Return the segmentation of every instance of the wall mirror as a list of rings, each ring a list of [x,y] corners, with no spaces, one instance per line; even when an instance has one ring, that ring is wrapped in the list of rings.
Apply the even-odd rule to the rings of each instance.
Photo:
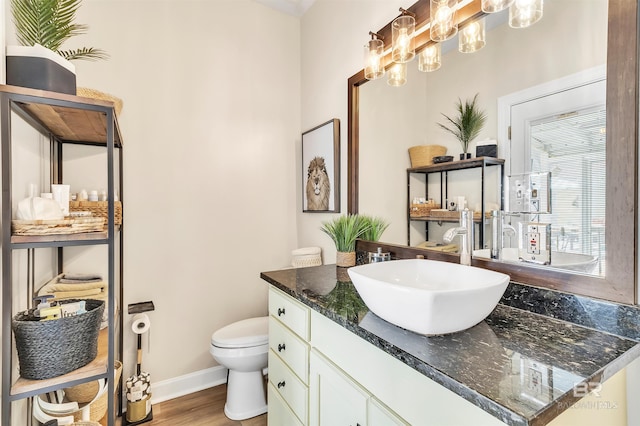
[[[481,266],[509,273],[515,281],[626,303],[635,303],[636,203],[637,104],[637,4],[620,0],[594,0],[589,2],[567,1],[545,4],[545,15],[541,21],[527,29],[513,29],[492,14],[487,30],[487,45],[478,52],[469,55],[457,52],[457,38],[447,42],[455,46],[443,47],[442,68],[432,73],[417,72],[417,60],[408,64],[407,86],[389,87],[385,78],[367,82],[362,71],[349,79],[349,91],[348,206],[350,212],[388,213],[392,225],[383,238],[388,243],[415,245],[407,233],[422,232],[419,225],[407,227],[406,168],[410,166],[407,148],[414,145],[445,142],[451,155],[457,157],[462,149],[435,126],[442,113],[451,113],[456,99],[477,93],[489,119],[480,137],[497,138],[500,144],[500,157],[505,158],[507,173],[523,171],[516,160],[512,172],[510,157],[523,154],[510,149],[498,118],[502,114],[499,99],[517,99],[513,95],[535,87],[572,78],[602,82],[604,105],[599,109],[590,104],[580,119],[594,125],[606,115],[606,131],[600,126],[597,130],[600,144],[587,170],[602,172],[601,179],[583,179],[588,185],[576,200],[576,192],[566,191],[557,195],[558,206],[567,210],[580,206],[581,216],[570,220],[587,225],[588,233],[577,235],[574,228],[566,224],[557,225],[554,234],[558,249],[565,252],[590,251],[597,260],[590,271],[566,269],[496,261],[479,257],[473,261]],[[477,0],[461,9],[460,19],[467,22],[482,16]],[[534,139],[539,141],[554,120],[531,120]],[[428,21],[429,1],[420,1],[408,9],[417,13],[417,21]],[[477,178],[469,171],[452,181],[454,193],[457,179],[462,186]],[[537,154],[544,143],[528,148],[529,165]],[[559,181],[567,173],[565,166],[554,165]],[[586,193],[596,190],[601,192],[587,203]],[[429,35],[426,30],[426,37],[418,38],[418,45],[423,47]],[[438,229],[432,225],[430,239]],[[598,74],[613,76],[605,81]],[[552,138],[558,140],[557,132]]]

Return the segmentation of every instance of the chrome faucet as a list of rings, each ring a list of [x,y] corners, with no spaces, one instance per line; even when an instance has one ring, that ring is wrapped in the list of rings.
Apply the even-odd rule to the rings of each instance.
[[[490,254],[491,259],[501,259],[501,254],[503,247],[503,239],[505,232],[516,236],[516,231],[514,227],[508,224],[504,224],[504,212],[497,210],[492,210],[491,215],[492,243]]]
[[[460,212],[460,223],[458,227],[452,228],[446,231],[443,237],[444,242],[450,243],[456,235],[461,237],[460,264],[465,265],[471,265],[471,253],[475,240],[474,235],[473,212],[468,209],[465,209]]]

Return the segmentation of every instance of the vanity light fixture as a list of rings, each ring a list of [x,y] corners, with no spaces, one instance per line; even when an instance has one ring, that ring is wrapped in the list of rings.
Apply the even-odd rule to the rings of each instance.
[[[364,47],[365,65],[364,71],[366,80],[374,80],[385,75],[385,70],[382,61],[384,53],[384,44],[383,37],[375,33],[370,31],[371,39]]]
[[[438,70],[441,66],[441,43],[432,43],[419,53],[418,57],[419,61],[418,67],[419,71],[424,72],[430,72]]]
[[[458,0],[430,0],[430,37],[432,41],[439,42],[445,41],[452,38],[457,34],[458,30],[457,22],[455,17],[456,13]]]
[[[412,13],[402,8],[400,8],[401,15],[392,22],[392,61],[398,63],[405,63],[411,61],[415,56],[415,39],[414,35],[415,31],[415,14]]]
[[[543,14],[543,0],[515,0],[513,4],[509,8],[509,26],[513,28],[525,28],[531,26],[542,18]]]
[[[462,53],[471,53],[479,50],[486,45],[485,36],[485,19],[483,18],[466,25],[463,29],[461,29],[458,36],[459,44],[459,51]]]
[[[406,63],[394,63],[390,68],[388,73],[388,77],[387,84],[391,86],[398,87],[404,85],[407,81],[407,70]]]
[[[514,0],[482,0],[481,4],[481,8],[483,12],[488,13],[496,13],[501,11],[505,9],[510,6]]]

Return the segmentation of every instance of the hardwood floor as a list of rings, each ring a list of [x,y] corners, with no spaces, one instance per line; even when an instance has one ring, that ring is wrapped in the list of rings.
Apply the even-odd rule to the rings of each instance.
[[[153,426],[263,426],[267,425],[267,414],[241,421],[229,420],[224,414],[224,405],[226,397],[226,385],[221,385],[154,405],[153,406],[153,420],[142,425]],[[116,421],[117,425],[121,425],[121,421]]]

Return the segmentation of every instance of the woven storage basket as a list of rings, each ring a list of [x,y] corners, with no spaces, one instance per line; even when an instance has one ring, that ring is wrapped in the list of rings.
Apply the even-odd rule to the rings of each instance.
[[[321,257],[321,247],[309,247],[307,248],[303,248],[297,249],[292,251],[292,265],[294,268],[298,268],[315,266],[319,266],[322,264]]]
[[[416,218],[423,217],[428,217],[433,209],[440,209],[440,204],[431,203],[431,204],[426,203],[422,204],[410,204],[410,217]]]
[[[73,416],[75,422],[74,425],[93,425],[100,421],[105,417],[108,406],[108,384],[103,379],[70,388],[64,390],[64,397],[65,401],[74,402],[78,402],[78,409],[71,412],[61,413],[59,410],[53,411],[46,410],[43,406],[43,410],[48,416],[57,417]],[[114,362],[114,390],[118,387],[122,371],[122,364],[119,360]],[[91,391],[93,395],[89,401],[85,401],[82,405],[73,397],[80,395],[80,398],[84,400]],[[85,386],[84,390],[81,386],[90,384],[95,386]]]
[[[66,400],[79,403],[80,404],[91,402],[97,396],[100,389],[99,381],[96,380],[71,387],[63,388]],[[122,363],[119,361],[115,361],[114,366],[115,382],[114,389],[118,387],[122,371]]]
[[[69,201],[69,212],[88,211],[93,215],[91,216],[104,218],[104,229],[106,229],[108,225],[108,201]],[[119,201],[114,201],[114,207],[115,225],[122,225],[122,203]]]
[[[96,357],[98,336],[104,308],[104,302],[90,299],[86,301],[87,313],[48,321],[38,321],[28,320],[27,314],[23,312],[14,316],[12,323],[18,355],[20,374],[23,378],[39,380],[55,377],[65,374],[88,364]],[[78,299],[70,299],[62,303],[69,303],[78,301]]]
[[[76,92],[77,96],[85,97],[95,99],[108,101],[113,102],[116,115],[119,116],[121,112],[123,107],[123,103],[122,99],[110,94],[94,89],[82,87],[77,87]]]
[[[433,157],[446,155],[447,148],[443,146],[437,145],[421,145],[408,148],[409,154],[411,162],[411,167],[414,168],[426,166],[433,164]]]
[[[98,232],[104,229],[105,219],[100,217],[80,217],[76,218],[67,218],[59,220],[11,220],[12,235],[51,235],[72,234],[90,232]]]

